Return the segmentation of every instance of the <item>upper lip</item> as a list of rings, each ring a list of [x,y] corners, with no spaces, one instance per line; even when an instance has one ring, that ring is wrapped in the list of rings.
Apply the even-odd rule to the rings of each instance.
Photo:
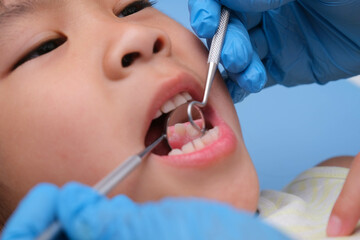
[[[174,97],[178,94],[183,92],[187,92],[191,95],[194,100],[200,101],[203,93],[203,88],[199,82],[195,77],[188,73],[184,72],[180,72],[173,77],[166,81],[160,87],[157,91],[153,98],[150,102],[146,116],[145,129],[145,135],[148,130],[153,119],[156,113],[166,102]]]

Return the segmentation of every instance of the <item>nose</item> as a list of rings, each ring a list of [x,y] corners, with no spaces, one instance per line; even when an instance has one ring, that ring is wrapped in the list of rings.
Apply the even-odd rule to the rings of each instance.
[[[162,56],[165,57],[171,55],[171,43],[167,33],[159,29],[131,24],[127,24],[125,27],[119,28],[112,39],[111,39],[104,56],[104,70],[107,77],[113,80],[122,79],[132,72],[138,66],[153,60],[154,58]]]

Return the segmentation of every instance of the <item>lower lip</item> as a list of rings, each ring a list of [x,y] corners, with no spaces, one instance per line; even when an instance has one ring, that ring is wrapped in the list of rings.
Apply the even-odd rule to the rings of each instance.
[[[219,129],[219,136],[217,140],[211,144],[200,150],[191,153],[171,156],[159,156],[154,154],[153,153],[151,157],[170,165],[175,167],[196,168],[205,167],[216,162],[220,161],[225,158],[236,150],[236,145],[237,141],[234,133],[230,127],[221,119],[217,116],[215,112],[210,110],[206,113],[206,117],[211,124],[215,127],[216,125]]]

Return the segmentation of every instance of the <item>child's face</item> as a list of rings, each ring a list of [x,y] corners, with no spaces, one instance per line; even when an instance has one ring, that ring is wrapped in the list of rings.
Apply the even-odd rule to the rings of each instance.
[[[0,182],[5,190],[4,196],[14,205],[37,182],[51,182],[61,185],[68,181],[73,180],[93,185],[130,156],[144,149],[146,137],[151,121],[164,103],[180,93],[188,92],[194,98],[201,100],[207,72],[207,51],[196,37],[180,25],[153,8],[142,9],[140,2],[134,5],[134,0],[43,0],[35,2],[40,5],[23,12],[22,7],[2,21],[0,37]],[[113,193],[123,193],[140,202],[159,199],[168,196],[196,196],[220,200],[248,210],[255,210],[257,202],[258,188],[256,175],[243,141],[240,128],[234,107],[220,76],[218,75],[211,92],[208,108],[205,112],[210,123],[219,128],[219,137],[208,141],[202,150],[170,157],[151,154],[140,167],[118,186]],[[8,5],[23,1],[4,1]],[[117,16],[120,11],[123,15]]]

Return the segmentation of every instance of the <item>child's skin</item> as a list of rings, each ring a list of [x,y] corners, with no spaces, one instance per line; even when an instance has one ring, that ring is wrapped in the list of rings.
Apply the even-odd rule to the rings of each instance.
[[[151,120],[160,106],[180,92],[188,91],[195,98],[202,98],[207,69],[207,51],[196,37],[179,24],[153,8],[147,8],[125,17],[115,16],[126,8],[133,0],[38,0],[34,8],[17,16],[13,15],[5,19],[0,19],[0,110],[0,186],[3,190],[0,197],[7,208],[12,210],[31,187],[40,182],[51,182],[61,186],[66,182],[73,180],[93,185],[128,157],[144,149],[145,138]],[[256,211],[259,190],[257,176],[244,144],[237,115],[222,79],[218,74],[211,92],[209,105],[231,129],[227,144],[218,141],[215,155],[208,149],[191,155],[193,159],[212,154],[212,161],[200,164],[176,164],[153,154],[129,177],[117,187],[113,194],[125,194],[140,202],[159,199],[168,196],[192,196],[216,199],[249,211]],[[43,43],[59,38],[67,40],[57,48],[22,64],[17,64],[27,54]],[[125,67],[121,63],[124,55],[136,52],[140,55],[129,66]],[[8,7],[12,4],[29,1],[5,0],[4,4]],[[178,156],[178,161],[185,160],[184,156]],[[220,135],[226,130],[220,127]]]

